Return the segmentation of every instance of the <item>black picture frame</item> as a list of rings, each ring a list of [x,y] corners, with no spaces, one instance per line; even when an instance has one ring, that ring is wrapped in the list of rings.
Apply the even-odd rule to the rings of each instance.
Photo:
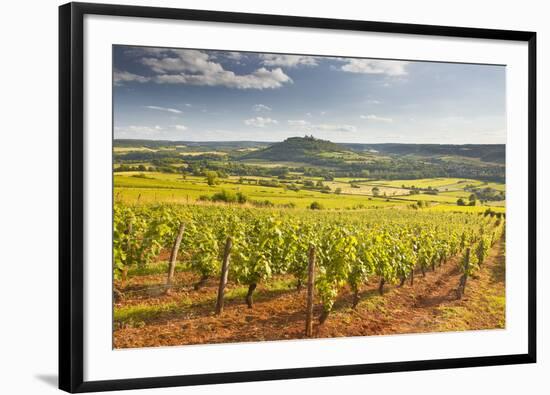
[[[531,363],[536,362],[536,155],[536,33],[532,32],[362,21],[183,9],[83,3],[69,3],[59,7],[59,388],[69,392],[85,392],[257,381],[393,372]],[[299,27],[357,31],[517,41],[528,43],[528,234],[528,353],[522,354],[382,363],[256,371],[249,371],[96,381],[84,381],[83,318],[83,294],[84,278],[83,267],[84,203],[83,187],[84,183],[83,88],[83,47],[84,43],[83,20],[86,14],[245,24],[287,27]]]

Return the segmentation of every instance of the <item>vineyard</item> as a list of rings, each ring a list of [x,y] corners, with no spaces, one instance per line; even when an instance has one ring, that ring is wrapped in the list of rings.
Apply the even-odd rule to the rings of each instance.
[[[305,337],[314,335],[313,327],[320,327],[329,320],[335,304],[342,293],[350,293],[350,308],[354,309],[361,301],[362,289],[376,281],[376,291],[382,298],[388,287],[414,286],[416,280],[452,263],[460,276],[454,287],[455,296],[458,301],[468,292],[468,281],[484,264],[493,246],[502,239],[505,224],[504,215],[489,209],[482,213],[438,212],[427,210],[400,210],[320,211],[295,209],[249,208],[230,205],[181,205],[159,204],[133,205],[117,202],[114,207],[114,237],[115,327],[125,324],[117,313],[117,303],[127,298],[126,285],[135,273],[155,273],[163,279],[156,287],[157,295],[169,295],[178,288],[175,279],[178,273],[190,273],[196,278],[189,292],[198,292],[209,282],[215,282],[217,291],[204,307],[215,317],[223,317],[225,292],[230,285],[244,286],[246,290],[239,303],[246,309],[255,309],[255,293],[259,287],[284,279],[298,292],[303,302],[302,318]],[[158,265],[169,254],[166,265]]]

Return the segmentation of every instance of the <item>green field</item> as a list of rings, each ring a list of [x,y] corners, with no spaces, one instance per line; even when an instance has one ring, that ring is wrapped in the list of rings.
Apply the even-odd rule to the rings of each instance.
[[[337,195],[333,193],[327,194],[315,191],[301,190],[297,192],[277,187],[267,187],[256,185],[246,185],[238,184],[232,179],[225,180],[214,186],[209,186],[204,177],[188,177],[184,180],[176,174],[147,173],[145,178],[132,176],[140,173],[128,172],[123,175],[119,174],[115,175],[115,197],[126,202],[142,203],[159,202],[185,203],[196,202],[201,195],[210,195],[223,190],[229,190],[243,193],[250,199],[261,201],[268,200],[277,205],[293,203],[299,208],[306,208],[315,200],[327,208],[354,208],[362,205],[366,207],[382,207],[401,206],[406,204],[406,202],[373,197],[356,195]]]
[[[224,191],[233,196],[241,196],[240,204],[258,207],[308,208],[316,201],[323,209],[400,208],[475,211],[479,208],[457,208],[465,205],[469,207],[494,207],[498,210],[505,210],[505,183],[496,181],[504,180],[503,147],[469,146],[469,155],[476,150],[478,156],[463,156],[462,146],[449,146],[442,151],[440,147],[416,145],[391,146],[379,145],[372,147],[357,145],[343,145],[306,136],[290,138],[275,144],[256,142],[207,142],[195,143],[160,141],[116,141],[114,148],[114,191],[116,200],[134,204],[159,202],[214,204],[236,202],[218,197]],[[480,159],[489,152],[493,153],[494,163]],[[443,178],[442,173],[455,175]]]
[[[114,173],[115,199],[130,203],[150,203],[154,202],[187,203],[198,203],[201,196],[210,196],[223,190],[244,193],[250,201],[268,201],[274,205],[293,205],[297,208],[307,208],[314,202],[318,202],[326,209],[390,208],[405,208],[419,201],[429,202],[429,209],[465,211],[478,211],[490,206],[499,211],[503,210],[504,202],[491,202],[482,206],[461,208],[456,205],[456,200],[460,197],[467,199],[470,193],[463,190],[456,190],[455,187],[482,183],[478,181],[455,179],[434,179],[406,180],[411,185],[433,186],[438,185],[453,185],[453,191],[431,195],[422,193],[410,195],[409,190],[400,187],[405,180],[387,181],[372,181],[368,179],[360,180],[359,188],[352,188],[347,180],[340,178],[334,181],[328,181],[323,184],[332,188],[330,193],[304,189],[297,191],[289,190],[282,185],[275,187],[246,184],[239,184],[239,177],[233,176],[218,180],[216,185],[209,186],[205,177],[199,176],[187,176],[183,180],[182,175],[156,172],[130,172]],[[270,180],[270,177],[247,177],[246,180]],[[378,186],[380,196],[374,197],[371,190]],[[317,182],[319,177],[304,178]],[[333,193],[337,188],[342,189],[340,194]],[[496,187],[505,188],[500,184],[495,184]]]
[[[413,186],[417,188],[426,188],[430,187],[440,189],[448,189],[450,190],[462,187],[462,188],[466,185],[471,185],[478,186],[484,183],[480,181],[471,179],[451,178],[424,178],[426,179],[403,180],[393,180],[389,181],[383,180],[369,182],[372,184],[396,187],[400,187],[404,186],[407,188],[412,188]]]

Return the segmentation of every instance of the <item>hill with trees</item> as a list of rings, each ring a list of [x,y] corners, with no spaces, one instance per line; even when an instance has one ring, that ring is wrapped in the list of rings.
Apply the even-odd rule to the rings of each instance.
[[[249,153],[242,159],[258,159],[274,161],[304,162],[309,163],[320,154],[324,153],[339,152],[344,152],[350,150],[338,144],[325,140],[315,138],[312,136],[306,136],[304,137],[294,137],[288,138],[282,142],[271,145],[263,149]]]

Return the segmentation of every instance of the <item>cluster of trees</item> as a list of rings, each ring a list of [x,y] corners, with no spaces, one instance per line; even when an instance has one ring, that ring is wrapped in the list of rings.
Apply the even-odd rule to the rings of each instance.
[[[332,190],[329,186],[324,184],[322,180],[319,180],[315,182],[311,180],[305,180],[303,183],[303,187],[304,189],[320,191],[321,192],[328,193]]]
[[[475,192],[469,195],[468,199],[460,198],[457,201],[457,205],[462,206],[475,206],[478,200],[482,202],[489,201],[497,201],[504,200],[505,196],[504,192],[495,190],[491,188],[484,188],[482,189],[475,189]]]
[[[407,179],[441,177],[471,178],[488,181],[504,182],[505,168],[499,165],[479,165],[470,162],[450,161],[433,158],[429,160],[412,157],[392,156],[377,160],[348,161],[341,157],[322,155],[331,152],[340,153],[346,150],[344,146],[310,136],[290,138],[281,143],[274,144],[264,149],[244,154],[238,151],[230,151],[224,155],[206,153],[198,155],[183,156],[176,150],[123,152],[115,153],[115,162],[121,164],[130,164],[138,162],[152,163],[162,171],[173,172],[175,164],[191,167],[193,173],[209,170],[226,172],[231,175],[246,176],[270,176],[288,179],[291,171],[299,172],[309,177],[322,177],[327,181],[337,177],[367,177],[383,179]],[[282,167],[266,167],[251,165],[241,160],[256,159],[278,162],[297,162],[306,163],[311,166]],[[477,147],[474,153],[479,154]]]
[[[410,188],[410,192],[409,190],[410,195],[414,195],[422,193],[432,195],[437,195],[439,192],[439,190],[430,186],[429,186],[425,188],[417,187],[413,184]],[[403,183],[402,188],[407,188]]]
[[[229,203],[237,203],[242,204],[247,203],[248,199],[246,195],[240,192],[236,193],[232,191],[223,189],[225,190],[216,193],[211,196],[204,195],[200,196],[199,200],[204,201],[222,202]]]
[[[322,177],[327,181],[337,177],[368,177],[382,179],[411,179],[441,177],[471,178],[487,181],[505,182],[505,167],[501,165],[480,165],[470,161],[449,161],[432,156],[441,154],[441,147],[429,147],[425,145],[392,145],[385,148],[390,155],[378,160],[375,156],[369,160],[348,161],[340,154],[349,151],[350,147],[308,136],[291,138],[263,149],[246,153],[237,150],[238,147],[223,147],[225,155],[205,153],[199,155],[182,157],[181,152],[176,149],[171,150],[120,152],[114,154],[115,163],[129,165],[141,162],[151,163],[161,171],[171,172],[176,171],[173,165],[186,165],[193,169],[193,173],[210,170],[227,172],[228,174],[242,176],[271,176],[286,179],[293,176],[288,173],[292,171],[299,172],[309,177]],[[501,146],[471,146],[468,150],[460,149],[454,146],[449,146],[445,148],[459,155],[478,157],[490,153],[487,158],[496,163],[502,163],[504,158]],[[250,165],[242,160],[258,159],[276,162],[301,162],[309,165],[291,167],[266,167]],[[399,155],[400,150],[415,154],[429,154],[428,159],[421,157]]]
[[[497,190],[493,188],[487,187],[474,187],[469,185],[464,188],[465,191],[473,192],[472,193],[478,200],[483,201],[498,201],[505,200],[505,192]]]
[[[427,201],[418,200],[418,201],[412,204],[411,206],[413,209],[417,209],[428,208],[430,205],[431,204]]]
[[[123,164],[113,169],[114,172],[118,172],[139,171],[143,172],[148,171],[154,171],[154,168],[149,166],[150,167],[146,167],[146,166],[142,164],[138,165],[129,165]]]
[[[307,156],[307,162],[313,166],[279,167],[267,167],[252,165],[232,160],[215,155],[202,155],[183,158],[170,152],[132,152],[125,154],[115,154],[115,162],[121,166],[115,171],[127,171],[134,170],[135,163],[142,162],[147,162],[153,165],[139,171],[159,171],[169,173],[178,173],[178,166],[193,175],[202,176],[207,171],[213,171],[238,176],[253,176],[276,177],[282,180],[295,180],[298,176],[289,173],[301,173],[307,177],[321,177],[326,181],[330,181],[337,177],[367,177],[387,180],[444,177],[471,178],[487,181],[504,182],[504,168],[499,166],[478,167],[468,164],[459,164],[445,161],[435,164],[412,159],[394,158],[382,161],[360,162],[347,162],[337,158],[328,158],[312,156]],[[426,191],[426,193],[437,193],[437,191]],[[276,161],[283,161],[283,157]]]
[[[471,194],[466,201],[464,198],[461,198],[457,199],[457,205],[460,206],[475,206],[477,203],[476,196],[473,194]]]
[[[324,206],[320,203],[316,201],[314,201],[309,205],[309,209],[314,210],[320,210],[324,209]]]
[[[303,181],[301,177],[294,177],[292,183],[286,180],[272,179],[256,179],[240,177],[238,182],[241,184],[247,184],[245,183],[267,187],[280,187],[297,192],[301,189],[319,191],[323,193],[330,193],[331,190],[330,186],[324,184],[323,180],[318,180],[316,181],[307,179]],[[338,194],[342,193],[342,189],[337,187],[334,192]]]
[[[208,195],[201,195],[198,200],[205,202],[220,202],[234,204],[243,204],[247,203],[252,206],[265,208],[276,207],[274,203],[269,200],[259,200],[249,199],[244,193],[240,192],[236,192],[229,190],[222,189],[220,192],[217,192],[210,196]],[[278,207],[285,208],[295,208],[296,206],[294,202],[290,202],[284,204],[278,205]]]

